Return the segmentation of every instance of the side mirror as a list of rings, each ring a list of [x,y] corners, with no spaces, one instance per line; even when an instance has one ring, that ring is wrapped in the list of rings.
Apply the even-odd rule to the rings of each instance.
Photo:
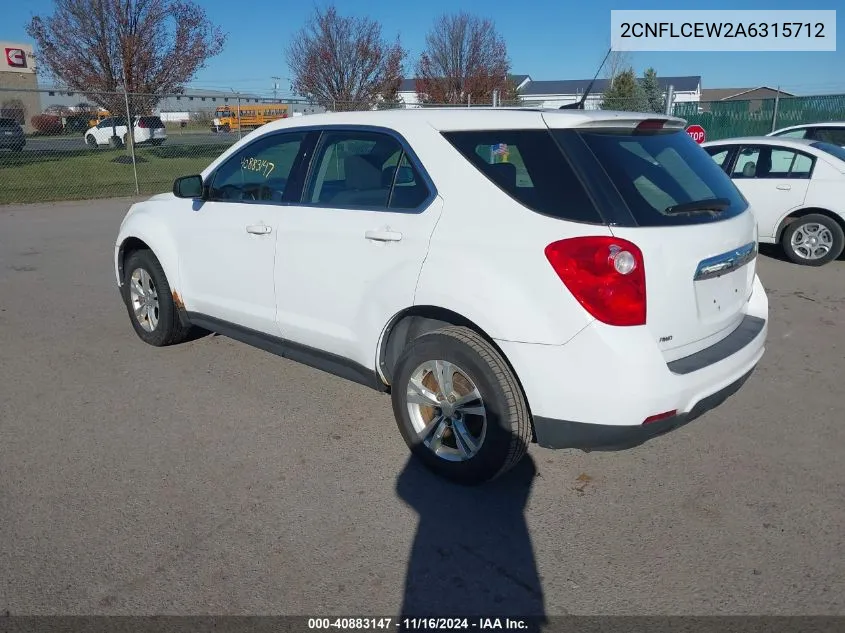
[[[176,197],[181,198],[195,199],[203,197],[204,189],[202,178],[199,174],[182,177],[176,179],[173,186],[173,193]]]

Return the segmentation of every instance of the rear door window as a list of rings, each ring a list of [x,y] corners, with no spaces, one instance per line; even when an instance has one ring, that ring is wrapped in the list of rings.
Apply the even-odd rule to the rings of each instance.
[[[774,179],[797,178],[810,178],[814,165],[814,158],[806,154],[783,148],[764,146],[745,146],[740,151],[732,171],[732,177],[739,179],[757,178]]]
[[[747,204],[730,179],[709,154],[696,144],[684,131],[636,132],[597,129],[579,133],[627,205],[637,226],[687,225],[718,221],[739,215],[747,209]],[[681,212],[683,205],[710,200],[719,200],[718,208]]]
[[[573,170],[549,132],[544,130],[492,130],[488,131],[473,131],[445,132],[444,136],[470,163],[506,194],[531,210],[565,220],[590,223],[602,223],[602,219]]]

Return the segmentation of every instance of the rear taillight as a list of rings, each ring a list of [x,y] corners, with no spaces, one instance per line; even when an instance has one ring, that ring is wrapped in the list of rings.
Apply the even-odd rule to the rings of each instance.
[[[139,120],[138,125],[139,128],[147,128],[148,126],[146,121],[142,119],[143,120]]]
[[[617,326],[636,326],[646,324],[646,286],[643,255],[639,248],[629,241],[613,237],[601,236],[591,236],[567,239],[555,242],[546,247],[545,254],[552,267],[575,298],[593,317],[606,324]]]

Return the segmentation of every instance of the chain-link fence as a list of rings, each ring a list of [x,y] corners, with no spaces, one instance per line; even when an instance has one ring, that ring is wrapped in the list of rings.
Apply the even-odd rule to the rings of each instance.
[[[306,116],[327,110],[315,104],[293,100],[278,100],[234,93],[155,95],[128,95],[121,93],[81,93],[50,91],[0,91],[0,204],[38,202],[152,194],[170,190],[175,177],[198,173],[248,131],[284,117]],[[793,97],[775,100],[674,103],[673,113],[705,128],[709,139],[743,135],[766,134],[774,128],[792,124],[845,119],[845,94],[819,97]],[[459,107],[483,108],[520,106],[559,107],[560,100],[550,103],[526,100],[466,104]],[[443,104],[401,103],[381,103],[376,109],[439,107]],[[334,103],[328,110],[363,109],[357,104]],[[585,106],[590,110],[601,106],[600,100],[592,97]]]

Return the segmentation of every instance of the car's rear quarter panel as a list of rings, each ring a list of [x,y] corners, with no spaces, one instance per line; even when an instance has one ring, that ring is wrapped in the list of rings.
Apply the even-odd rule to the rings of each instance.
[[[460,155],[437,130],[424,134],[414,134],[413,145],[444,200],[443,213],[432,235],[429,251],[421,270],[415,297],[415,304],[441,307],[457,312],[474,323],[493,339],[548,344],[564,344],[593,320],[568,291],[545,257],[544,248],[555,240],[584,235],[611,235],[607,226],[572,223],[541,215],[522,206],[502,191]],[[512,127],[544,126],[538,115]]]

